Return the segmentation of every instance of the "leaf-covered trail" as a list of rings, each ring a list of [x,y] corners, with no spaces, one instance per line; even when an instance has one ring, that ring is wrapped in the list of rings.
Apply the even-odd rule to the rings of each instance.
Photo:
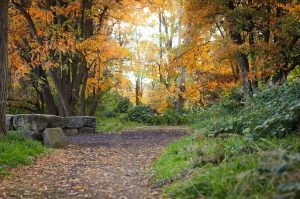
[[[1,180],[0,185],[0,198],[100,198],[116,198],[121,199],[130,198],[159,198],[159,193],[155,190],[151,190],[148,180],[149,176],[147,170],[167,145],[169,143],[182,136],[187,132],[183,129],[160,130],[146,129],[124,132],[120,135],[114,134],[106,134],[84,135],[68,137],[71,143],[67,149],[61,149],[40,158],[31,166],[22,167],[12,170],[13,176],[7,177]]]

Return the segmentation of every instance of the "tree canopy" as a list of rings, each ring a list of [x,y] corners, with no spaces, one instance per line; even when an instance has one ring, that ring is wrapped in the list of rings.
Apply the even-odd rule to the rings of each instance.
[[[75,115],[94,115],[103,93],[111,90],[137,104],[147,104],[157,111],[162,112],[169,108],[176,108],[180,111],[189,108],[203,106],[215,101],[234,86],[242,85],[246,97],[254,94],[260,84],[280,84],[286,81],[289,74],[300,66],[300,23],[299,18],[300,6],[298,2],[293,0],[263,1],[248,0],[244,1],[225,0],[203,1],[191,0],[187,1],[153,0],[115,0],[111,1],[95,0],[28,0],[24,1],[12,0],[9,5],[9,78],[8,105],[11,110],[15,108],[30,112],[55,114],[64,116]]]

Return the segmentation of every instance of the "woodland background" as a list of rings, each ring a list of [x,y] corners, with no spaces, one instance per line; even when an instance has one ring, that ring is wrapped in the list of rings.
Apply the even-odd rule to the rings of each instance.
[[[223,0],[209,1],[165,1],[159,0],[139,1],[131,0],[99,1],[95,0],[67,1],[50,0],[38,1],[30,0],[20,1],[14,0],[9,5],[9,39],[8,48],[9,52],[8,99],[8,112],[21,112],[46,113],[64,116],[73,115],[95,115],[97,107],[101,102],[101,97],[111,90],[117,95],[128,99],[135,104],[146,104],[161,114],[168,109],[175,109],[180,112],[184,110],[199,108],[216,101],[233,87],[241,85],[245,96],[252,96],[261,85],[280,84],[286,82],[288,76],[293,70],[293,78],[298,75],[300,58],[299,52],[299,4],[295,1],[227,1]],[[144,37],[148,30],[145,26],[153,28],[151,35]]]
[[[300,144],[299,140],[300,130],[300,0],[109,0],[1,0],[0,8],[0,135],[5,133],[5,114],[36,113],[65,116],[86,115],[97,116],[97,132],[118,132],[128,128],[150,125],[183,125],[192,130],[192,134],[170,145],[150,169],[153,175],[153,186],[162,189],[165,197],[170,198],[300,198],[300,192]],[[7,132],[0,140],[0,175],[6,175],[12,167],[31,162],[32,157],[44,153],[45,149],[39,142],[31,140],[20,132]],[[117,134],[104,134],[113,137]],[[123,157],[122,151],[116,151]],[[89,150],[88,155],[95,155]],[[143,131],[137,128],[136,132]]]

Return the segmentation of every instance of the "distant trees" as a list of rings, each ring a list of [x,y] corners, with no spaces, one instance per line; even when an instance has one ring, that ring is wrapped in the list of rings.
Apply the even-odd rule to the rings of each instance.
[[[8,55],[8,0],[3,0],[1,1],[0,2],[0,136],[4,134],[6,131],[6,123],[5,125],[6,117],[6,106],[7,86],[7,75]]]
[[[10,31],[11,35],[9,43],[10,71],[10,80],[9,105],[20,107],[31,112],[61,115],[94,115],[103,91],[113,88],[119,93],[129,97],[138,104],[147,103],[161,112],[171,107],[180,111],[189,106],[202,106],[217,99],[227,90],[239,84],[243,87],[245,96],[252,95],[260,83],[278,84],[285,81],[289,72],[295,69],[300,64],[300,24],[299,20],[300,7],[298,1],[214,0],[191,0],[187,1],[177,0],[114,0],[110,1],[96,0],[78,0],[68,1],[46,0],[13,0],[10,9]],[[135,41],[132,37],[136,28],[150,25],[157,31],[151,39],[142,37]],[[130,81],[133,73],[136,78],[133,89]],[[22,95],[12,95],[22,91]]]
[[[300,64],[300,48],[299,44],[300,32],[300,19],[299,17],[300,7],[298,2],[293,0],[285,1],[257,1],[253,0],[239,1],[232,0],[222,1],[217,0],[213,1],[204,1],[191,0],[186,5],[187,13],[186,18],[188,23],[192,25],[191,31],[194,35],[194,41],[199,43],[200,34],[205,35],[212,40],[213,45],[219,45],[219,47],[214,49],[210,48],[210,55],[211,59],[218,60],[219,63],[225,65],[232,69],[232,74],[239,76],[246,95],[252,95],[258,84],[258,80],[268,82],[276,83],[281,83],[285,81],[290,71]]]

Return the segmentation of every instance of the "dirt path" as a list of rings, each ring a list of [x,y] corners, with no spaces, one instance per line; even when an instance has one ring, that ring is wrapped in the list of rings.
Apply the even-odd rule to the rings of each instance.
[[[159,193],[155,190],[151,190],[149,186],[147,170],[156,159],[165,147],[171,142],[186,134],[185,130],[181,129],[139,129],[141,130],[127,131],[119,134],[106,134],[84,135],[68,137],[71,144],[67,149],[61,149],[39,159],[33,165],[19,168],[12,170],[13,176],[7,177],[0,182],[0,198],[94,198],[98,199],[107,198],[129,199],[142,198],[159,198]]]

